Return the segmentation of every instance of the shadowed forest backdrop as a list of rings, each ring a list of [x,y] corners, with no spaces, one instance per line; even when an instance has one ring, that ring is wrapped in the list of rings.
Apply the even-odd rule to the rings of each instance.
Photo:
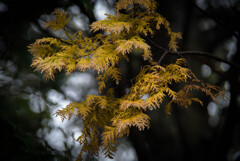
[[[60,118],[53,117],[56,111],[73,101],[81,101],[89,94],[97,94],[96,73],[90,70],[85,73],[75,72],[68,77],[63,73],[57,74],[54,81],[43,79],[41,74],[33,71],[30,67],[32,56],[27,50],[27,46],[39,38],[46,37],[60,37],[65,36],[60,32],[52,32],[43,28],[41,23],[49,17],[51,12],[56,8],[64,8],[72,17],[67,27],[68,31],[73,32],[80,30],[87,36],[92,36],[88,29],[91,23],[105,18],[104,13],[114,13],[114,0],[88,0],[28,1],[0,0],[0,101],[1,153],[0,160],[9,160],[13,161],[26,160],[75,160],[82,146],[75,142],[81,131],[81,121],[78,117],[62,123]],[[188,55],[182,55],[187,59],[192,71],[201,79],[212,84],[220,86],[222,90],[226,91],[229,100],[225,102],[220,99],[216,102],[212,102],[209,98],[198,95],[204,99],[204,107],[194,103],[189,109],[174,107],[170,116],[166,116],[164,108],[148,112],[151,118],[151,129],[140,132],[136,129],[132,129],[129,137],[121,141],[114,160],[133,161],[133,160],[152,161],[164,160],[169,161],[201,161],[214,160],[223,161],[227,160],[232,161],[240,160],[240,93],[239,80],[240,68],[217,61],[207,56]],[[239,34],[240,30],[240,2],[236,0],[160,0],[157,11],[167,18],[171,25],[172,30],[176,32],[182,32],[183,38],[180,42],[180,51],[204,51],[231,62],[240,64]],[[129,64],[122,63],[121,67],[124,71],[122,80],[125,84],[119,88],[119,95],[123,94],[132,80],[137,74],[143,62],[139,54],[131,55]],[[163,31],[158,33],[147,43],[151,46],[154,56],[163,54],[157,45],[166,46],[168,40]],[[162,59],[163,63],[171,62],[178,57],[169,54]],[[85,160],[106,160],[103,155],[97,158],[88,153]]]

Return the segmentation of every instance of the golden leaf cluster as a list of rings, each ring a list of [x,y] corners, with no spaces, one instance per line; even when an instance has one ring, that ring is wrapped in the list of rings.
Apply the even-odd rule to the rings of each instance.
[[[177,51],[177,39],[181,38],[181,34],[173,32],[170,27],[169,23],[163,16],[156,12],[157,4],[154,0],[120,0],[115,5],[116,11],[116,15],[112,15],[108,14],[105,20],[94,22],[91,26],[91,32],[105,31],[103,33],[99,33],[92,37],[85,37],[82,32],[78,32],[73,35],[69,35],[65,29],[69,18],[64,10],[58,9],[53,12],[54,17],[44,23],[45,27],[54,31],[62,29],[68,38],[68,40],[53,38],[43,38],[38,40],[29,46],[29,50],[33,56],[32,66],[43,73],[46,78],[53,79],[56,71],[65,71],[67,75],[76,70],[84,72],[87,69],[92,69],[98,72],[98,89],[100,94],[106,87],[106,83],[110,78],[118,85],[121,80],[121,71],[118,66],[120,61],[124,59],[128,61],[129,54],[132,54],[134,48],[140,50],[144,61],[148,61],[150,65],[143,66],[127,94],[119,98],[114,97],[114,89],[108,89],[105,95],[98,96],[94,95],[88,95],[84,101],[71,103],[67,107],[57,111],[55,116],[60,116],[62,120],[69,119],[73,116],[80,116],[83,121],[82,135],[77,140],[83,145],[79,159],[85,151],[91,152],[98,156],[101,148],[106,157],[112,158],[116,150],[117,140],[129,134],[130,128],[136,126],[140,131],[150,127],[150,117],[145,113],[149,108],[150,110],[160,108],[160,104],[167,98],[169,102],[165,108],[168,115],[171,110],[171,104],[174,103],[184,107],[190,106],[194,102],[199,102],[202,106],[202,101],[197,98],[191,97],[194,90],[200,91],[211,97],[215,100],[216,95],[220,90],[216,87],[199,81],[189,68],[187,67],[184,59],[177,59],[176,62],[165,66],[158,65],[153,59],[150,45],[148,45],[142,36],[153,36],[155,32],[163,26],[167,31],[170,37],[169,50]],[[173,84],[181,84],[182,88],[177,90],[173,88]],[[120,11],[125,10],[124,14]]]
[[[52,15],[55,17],[51,19],[46,21],[46,22],[43,23],[44,27],[44,28],[48,28],[54,31],[57,31],[61,29],[65,28],[66,25],[70,19],[70,17],[67,18],[67,12],[64,12],[64,10],[59,8],[57,9],[53,12],[52,11]]]
[[[176,63],[170,64],[165,67],[157,65],[153,66],[144,66],[136,79],[136,83],[130,88],[129,93],[119,98],[114,98],[114,91],[112,88],[107,91],[106,95],[102,96],[88,95],[86,99],[79,103],[72,103],[62,110],[57,111],[56,115],[61,116],[62,120],[71,118],[73,114],[81,116],[84,126],[82,133],[78,140],[83,144],[82,152],[89,151],[97,155],[98,155],[101,148],[107,157],[112,158],[114,153],[116,150],[117,139],[121,138],[128,135],[131,127],[137,127],[140,131],[150,127],[150,117],[145,113],[147,109],[154,109],[159,108],[164,99],[167,98],[170,100],[166,108],[165,106],[167,114],[170,114],[171,108],[171,104],[174,103],[184,107],[190,106],[194,102],[199,102],[202,106],[202,101],[197,98],[192,97],[192,90],[198,90],[210,96],[214,99],[219,90],[217,87],[199,81],[191,71],[187,68],[182,66],[183,59],[178,59]],[[172,83],[182,83],[183,85],[182,89],[175,90],[170,88]],[[142,97],[148,95],[147,99]],[[90,141],[86,139],[90,137]],[[96,146],[93,149],[92,145]]]

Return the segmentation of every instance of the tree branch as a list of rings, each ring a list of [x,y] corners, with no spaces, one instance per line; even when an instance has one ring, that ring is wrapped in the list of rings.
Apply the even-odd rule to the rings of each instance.
[[[237,33],[236,32],[234,29],[222,22],[211,14],[204,10],[195,3],[192,1],[192,3],[194,6],[195,7],[199,10],[204,14],[212,19],[217,23],[226,29],[227,31],[238,39],[239,39],[239,34]]]
[[[224,59],[213,55],[207,52],[197,51],[182,51],[180,52],[174,53],[169,53],[172,54],[189,55],[192,55],[203,56],[213,59],[217,61],[226,63],[227,64],[235,67],[240,68],[240,65],[232,62],[230,62]]]
[[[163,51],[169,53],[167,54],[176,55],[182,56],[187,55],[191,55],[202,56],[210,58],[220,62],[223,62],[234,67],[240,68],[240,65],[232,62],[230,62],[222,58],[215,56],[210,53],[201,51],[182,51],[178,52],[176,51],[172,51],[168,49],[162,47],[157,44],[148,38],[147,37],[145,38],[155,46]],[[161,57],[159,60],[160,62]]]
[[[41,27],[41,26],[38,21],[34,21],[33,23],[38,29],[41,33],[47,36],[55,38],[61,42],[67,44],[68,45],[72,45],[72,44],[66,41],[61,38],[57,37],[47,30]]]
[[[161,63],[161,62],[163,59],[168,53],[168,51],[165,51],[160,58],[157,63],[159,66]]]

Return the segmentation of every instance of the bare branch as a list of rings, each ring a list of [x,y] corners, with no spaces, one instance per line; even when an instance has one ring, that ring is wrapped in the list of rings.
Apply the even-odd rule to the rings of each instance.
[[[180,55],[182,56],[187,55],[191,55],[202,56],[210,58],[220,62],[223,62],[234,67],[240,68],[240,65],[232,62],[230,62],[222,58],[215,56],[210,53],[201,51],[182,51],[178,52],[176,51],[172,51],[168,49],[162,47],[157,44],[148,38],[146,36],[145,38],[155,46],[163,51],[169,53],[167,54],[176,55]]]
[[[159,66],[161,63],[161,62],[163,59],[168,53],[168,51],[165,51],[160,58],[157,63]]]
[[[213,55],[207,52],[197,51],[183,51],[175,53],[171,53],[169,54],[174,54],[187,55],[191,55],[204,56],[210,58],[211,58],[217,61],[226,63],[227,64],[235,67],[240,68],[240,65],[232,62],[230,62],[224,59]]]

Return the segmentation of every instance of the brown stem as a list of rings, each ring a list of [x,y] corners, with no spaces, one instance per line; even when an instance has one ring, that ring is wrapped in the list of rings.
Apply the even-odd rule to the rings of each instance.
[[[161,62],[168,53],[168,51],[165,51],[160,58],[157,63],[159,66],[161,63]]]

